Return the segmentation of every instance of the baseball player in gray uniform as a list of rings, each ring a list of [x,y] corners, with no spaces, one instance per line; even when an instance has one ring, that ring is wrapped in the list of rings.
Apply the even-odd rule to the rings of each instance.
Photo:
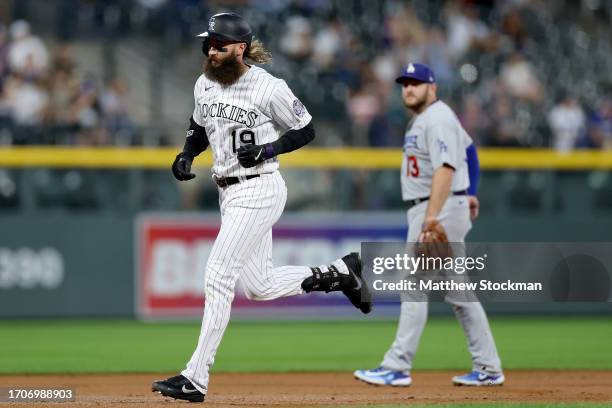
[[[195,107],[189,126],[183,151],[178,154],[172,166],[173,175],[182,182],[194,178],[191,168],[194,158],[210,145],[214,159],[212,170],[213,180],[218,186],[221,215],[221,227],[207,262],[204,285],[205,305],[202,326],[197,346],[185,369],[177,376],[153,382],[152,389],[165,396],[191,401],[203,401],[208,389],[209,371],[229,319],[236,281],[240,278],[248,298],[263,301],[315,291],[342,291],[355,307],[368,314],[371,309],[369,291],[361,276],[361,261],[358,253],[351,253],[326,265],[317,267],[301,266],[274,267],[272,261],[272,228],[281,215],[287,199],[287,189],[279,170],[278,155],[298,149],[313,140],[315,134],[308,111],[294,95],[284,81],[273,76],[263,69],[246,62],[265,63],[271,58],[260,41],[254,39],[249,24],[235,13],[221,13],[210,17],[208,31],[197,36],[203,40],[203,52],[206,56],[204,72],[196,82],[194,91]]]
[[[468,196],[470,177],[468,166],[469,156],[475,152],[471,139],[447,104],[437,99],[434,73],[426,65],[414,63],[407,66],[396,80],[402,87],[402,96],[405,104],[415,115],[405,134],[404,153],[401,175],[402,197],[410,206],[407,214],[409,230],[408,243],[416,243],[423,228],[428,222],[438,221],[446,231],[450,243],[462,243],[471,228],[470,211],[475,219],[478,208],[477,198]],[[500,361],[486,315],[481,305],[474,297],[466,298],[464,293],[448,292],[444,300],[451,304],[467,338],[473,364],[472,372],[453,378],[453,384],[470,386],[489,385],[501,385],[505,381]],[[426,293],[416,293],[412,299],[422,301],[402,301],[397,335],[379,367],[368,370],[358,370],[354,372],[356,378],[370,384],[400,386],[408,386],[412,383],[411,372],[413,359],[427,319],[428,306]]]

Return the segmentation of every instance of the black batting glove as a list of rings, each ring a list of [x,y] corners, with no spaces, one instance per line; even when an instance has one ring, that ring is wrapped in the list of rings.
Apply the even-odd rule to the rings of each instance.
[[[267,145],[244,145],[237,149],[237,157],[239,162],[242,166],[246,168],[250,168],[255,166],[260,163],[270,158],[274,155],[270,145],[266,144]]]
[[[190,180],[196,177],[195,173],[191,173],[191,168],[193,160],[192,156],[184,152],[180,152],[176,157],[172,165],[172,172],[175,178],[180,181],[185,181]]]

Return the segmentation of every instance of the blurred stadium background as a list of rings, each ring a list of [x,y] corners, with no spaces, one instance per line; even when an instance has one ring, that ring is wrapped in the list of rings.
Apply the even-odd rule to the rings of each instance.
[[[109,1],[53,0],[44,2],[21,0],[0,3],[0,143],[4,146],[60,145],[65,146],[179,146],[192,108],[192,90],[203,60],[194,34],[202,31],[209,15],[224,8],[242,12],[275,55],[269,70],[285,79],[314,115],[318,135],[314,145],[341,148],[334,152],[343,156],[342,146],[399,148],[407,120],[393,78],[406,61],[426,61],[437,74],[442,98],[455,108],[467,130],[481,147],[548,148],[568,153],[580,148],[606,149],[612,146],[612,54],[610,38],[611,2],[600,0],[568,1],[484,1],[287,1],[113,0]],[[150,172],[134,187],[124,171],[38,170],[26,173],[5,168],[0,172],[0,209],[10,211],[60,209],[115,211],[216,209],[216,191],[204,176],[190,186],[177,186],[165,172]],[[612,194],[612,181],[607,172],[585,172],[557,177],[539,172],[517,172],[487,173],[483,182],[484,211],[561,211],[579,200],[588,208],[605,211]],[[285,171],[290,185],[289,210],[344,210],[402,209],[396,171],[326,171],[325,161],[313,172]],[[591,157],[589,168],[602,161]],[[400,160],[389,157],[391,168]],[[25,163],[15,152],[14,161]],[[514,167],[507,158],[503,167]],[[353,160],[353,168],[365,162]],[[114,194],[104,192],[112,186]]]
[[[192,0],[0,0],[0,331],[11,346],[3,348],[4,372],[121,371],[173,370],[180,367],[197,335],[197,325],[147,327],[121,322],[23,324],[18,318],[81,317],[201,317],[203,264],[218,226],[217,192],[209,176],[210,151],[198,160],[197,179],[179,185],[169,168],[182,143],[193,105],[193,87],[204,58],[194,35],[205,30],[210,14],[229,9],[245,16],[274,55],[274,63],[266,69],[285,79],[313,115],[318,135],[312,146],[281,158],[281,168],[290,189],[286,212],[275,233],[275,262],[317,263],[322,257],[339,255],[369,239],[403,239],[406,233],[405,208],[400,196],[399,175],[403,134],[407,120],[393,76],[410,60],[429,63],[437,75],[441,98],[451,104],[479,147],[483,171],[480,190],[481,215],[469,237],[471,241],[609,241],[612,224],[612,94],[612,2],[605,0],[442,0],[384,1],[356,0],[258,0],[214,1]],[[583,303],[488,305],[493,313],[600,314],[592,320],[538,318],[529,326],[539,340],[521,338],[528,318],[491,320],[510,368],[612,368],[608,355],[599,353],[609,335],[609,303]],[[293,335],[277,326],[266,334],[255,326],[231,330],[220,360],[221,370],[289,369],[346,370],[375,362],[393,336],[394,322],[374,322],[379,337],[363,357],[360,349],[312,363],[292,360],[297,351],[288,345],[279,360],[262,367],[253,355],[230,358],[246,336],[278,353],[278,341]],[[235,304],[240,317],[354,318],[354,310],[342,306],[342,298],[316,298],[254,305],[238,294]],[[424,368],[456,368],[467,362],[459,329],[442,317],[425,344]],[[172,334],[180,346],[157,365],[143,357]],[[150,348],[138,363],[111,364],[113,352],[137,358],[145,337]],[[339,340],[364,329],[353,321],[333,335]],[[292,339],[292,347],[306,340],[325,343],[325,335]],[[120,349],[96,341],[114,337],[124,339]],[[49,337],[48,348],[40,348],[37,332]],[[433,305],[432,313],[448,313],[446,305]],[[397,315],[397,304],[378,316]],[[452,347],[444,340],[456,336]]]
[[[167,169],[182,143],[187,121],[193,109],[193,85],[200,72],[203,57],[194,35],[205,29],[209,15],[231,9],[243,14],[274,54],[274,63],[266,68],[287,81],[313,114],[318,136],[311,148],[281,158],[289,189],[286,220],[302,225],[286,233],[290,243],[307,224],[329,229],[309,237],[313,249],[321,238],[338,252],[368,238],[400,238],[406,232],[398,179],[402,140],[407,118],[393,77],[409,60],[429,63],[437,74],[441,98],[450,103],[480,148],[483,173],[480,190],[481,216],[469,237],[473,241],[565,240],[606,241],[612,224],[612,152],[612,96],[611,3],[607,1],[456,1],[336,1],[62,0],[44,1],[21,0],[0,2],[0,217],[2,221],[3,288],[5,305],[14,298],[28,305],[20,290],[36,286],[48,265],[61,264],[61,273],[77,282],[66,293],[79,289],[78,277],[85,273],[98,276],[112,257],[112,271],[125,281],[122,307],[98,310],[99,314],[133,315],[139,264],[145,262],[137,248],[148,247],[137,225],[148,224],[146,213],[165,213],[156,220],[207,211],[213,225],[217,219],[217,191],[209,176],[210,151],[197,160],[200,177],[189,183],[177,183]],[[2,315],[54,314],[37,296],[37,308],[2,308]],[[63,296],[64,314],[88,315],[87,309],[77,307]],[[361,232],[346,233],[346,226],[362,223]],[[287,250],[278,262],[299,260]],[[315,262],[314,249],[301,261]],[[90,244],[88,256],[81,247]]]

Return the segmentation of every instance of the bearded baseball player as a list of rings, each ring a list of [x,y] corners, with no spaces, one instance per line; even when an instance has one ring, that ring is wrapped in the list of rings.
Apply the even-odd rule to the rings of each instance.
[[[199,402],[203,401],[208,390],[209,371],[229,319],[236,281],[240,278],[248,298],[263,301],[315,291],[341,291],[363,314],[371,311],[370,295],[361,275],[362,266],[358,253],[352,253],[321,267],[289,266],[274,267],[272,261],[272,228],[283,212],[287,196],[285,183],[279,171],[278,156],[300,148],[314,139],[315,131],[311,123],[311,116],[285,83],[261,68],[246,62],[265,63],[270,61],[270,55],[259,40],[254,40],[250,25],[235,13],[221,13],[210,17],[208,31],[197,36],[203,40],[202,50],[206,57],[203,73],[196,82],[194,92],[195,106],[182,152],[178,154],[172,166],[173,175],[182,182],[196,177],[191,171],[192,160],[210,145],[214,159],[212,170],[213,179],[218,187],[221,216],[221,226],[207,262],[204,285],[205,309],[198,344],[185,369],[178,375],[152,384],[152,390],[173,398]]]
[[[408,237],[409,243],[435,242],[463,243],[472,225],[471,220],[478,216],[478,201],[475,196],[478,177],[478,162],[475,148],[470,138],[449,106],[437,99],[434,73],[426,65],[414,63],[407,66],[396,80],[402,87],[403,104],[415,114],[405,134],[404,153],[401,176],[402,197],[409,207],[407,215],[409,228]],[[455,385],[477,386],[500,385],[505,381],[495,343],[483,307],[474,297],[467,301],[464,295],[448,292],[444,300],[450,303],[465,333],[472,358],[473,368],[468,375],[455,376],[452,380]],[[402,302],[399,323],[395,339],[379,367],[368,370],[358,370],[354,372],[356,378],[367,383],[379,385],[408,386],[412,383],[411,373],[413,360],[427,319],[428,306],[426,293],[411,300]],[[428,242],[426,238],[437,235],[443,236]]]

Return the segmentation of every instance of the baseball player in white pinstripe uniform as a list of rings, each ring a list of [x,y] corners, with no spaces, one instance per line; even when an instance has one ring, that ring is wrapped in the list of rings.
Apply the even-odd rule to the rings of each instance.
[[[321,267],[295,266],[274,267],[272,261],[272,228],[282,213],[287,199],[287,190],[279,169],[278,155],[298,149],[311,141],[315,135],[311,116],[284,81],[273,76],[263,69],[246,63],[245,58],[257,63],[269,62],[270,55],[259,41],[252,39],[252,32],[247,22],[235,13],[221,13],[210,18],[208,31],[198,36],[203,39],[203,52],[207,56],[203,75],[197,80],[194,91],[195,105],[183,151],[177,155],[172,167],[173,173],[178,180],[185,181],[196,177],[191,171],[192,160],[210,145],[214,156],[213,179],[218,186],[222,223],[208,260],[205,275],[205,308],[198,345],[186,367],[180,375],[152,383],[152,390],[173,398],[194,401],[203,401],[208,389],[209,374],[217,349],[229,320],[236,281],[241,278],[247,296],[254,300],[268,300],[315,291],[342,291],[355,307],[368,314],[371,310],[370,296],[361,274],[361,262],[358,253],[352,253]]]

